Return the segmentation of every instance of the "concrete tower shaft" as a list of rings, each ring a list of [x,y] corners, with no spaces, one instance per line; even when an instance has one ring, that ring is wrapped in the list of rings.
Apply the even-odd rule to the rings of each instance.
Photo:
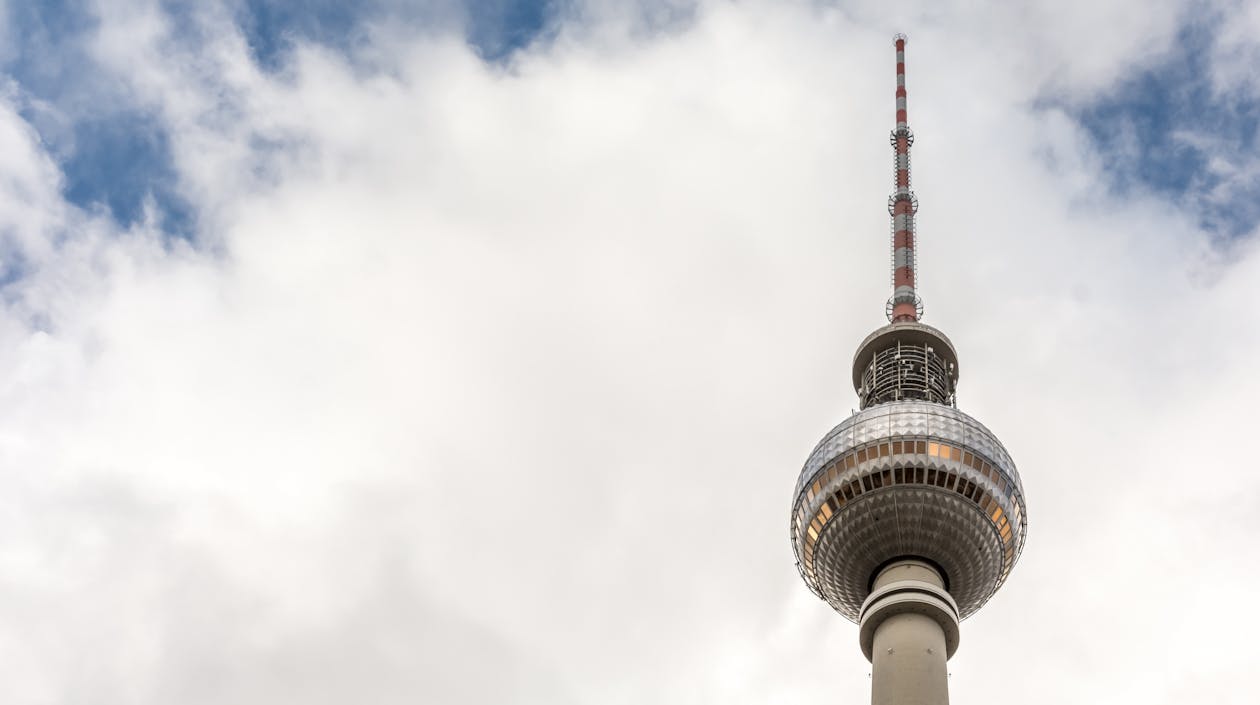
[[[932,566],[916,559],[896,562],[881,570],[874,580],[872,593],[863,606],[861,619],[860,640],[863,652],[872,663],[872,705],[947,705],[948,697],[946,661],[952,656],[959,643],[958,610],[944,586],[942,575]]]

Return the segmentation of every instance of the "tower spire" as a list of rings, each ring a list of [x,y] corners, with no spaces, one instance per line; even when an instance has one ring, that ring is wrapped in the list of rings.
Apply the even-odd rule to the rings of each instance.
[[[919,202],[911,189],[910,168],[910,149],[914,141],[914,136],[908,125],[904,51],[907,37],[899,33],[894,38],[896,53],[896,126],[889,137],[895,152],[894,190],[888,201],[889,212],[892,219],[892,280],[894,291],[885,309],[890,322],[918,321],[922,314],[922,304],[916,291],[915,218]]]

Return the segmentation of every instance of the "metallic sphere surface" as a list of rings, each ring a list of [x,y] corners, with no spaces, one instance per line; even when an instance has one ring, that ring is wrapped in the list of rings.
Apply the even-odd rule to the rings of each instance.
[[[1026,527],[1024,493],[1016,467],[997,437],[979,422],[952,406],[920,401],[899,401],[873,405],[851,416],[826,435],[809,456],[797,482],[790,532],[800,571],[811,589],[841,614],[856,622],[876,571],[898,558],[918,557],[936,564],[944,575],[949,593],[958,605],[960,619],[978,610],[1000,587],[1022,550]]]

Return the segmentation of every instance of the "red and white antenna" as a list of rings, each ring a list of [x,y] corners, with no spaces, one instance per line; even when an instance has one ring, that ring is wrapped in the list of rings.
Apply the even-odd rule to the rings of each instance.
[[[892,280],[894,291],[885,308],[890,322],[918,321],[922,314],[922,303],[916,292],[915,217],[918,206],[917,199],[910,187],[910,148],[914,141],[914,136],[908,125],[904,51],[907,37],[899,33],[893,38],[896,49],[896,126],[889,137],[895,153],[894,193],[889,197],[888,207],[892,220]]]

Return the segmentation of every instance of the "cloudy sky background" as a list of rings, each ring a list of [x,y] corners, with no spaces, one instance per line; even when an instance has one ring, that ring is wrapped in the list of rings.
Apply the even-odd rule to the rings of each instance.
[[[857,404],[847,379],[854,345],[881,322],[887,293],[894,31],[906,31],[925,320],[951,335],[962,356],[960,407],[993,428],[1018,461],[1029,499],[1030,541],[1006,587],[964,627],[950,682],[955,702],[1252,703],[1260,499],[1255,453],[1260,346],[1260,156],[1260,5],[1228,2],[933,3],[716,1],[339,3],[87,1],[4,4],[0,57],[0,694],[6,703],[862,703],[870,687],[855,628],[810,594],[794,571],[787,533],[792,484],[813,443]]]

